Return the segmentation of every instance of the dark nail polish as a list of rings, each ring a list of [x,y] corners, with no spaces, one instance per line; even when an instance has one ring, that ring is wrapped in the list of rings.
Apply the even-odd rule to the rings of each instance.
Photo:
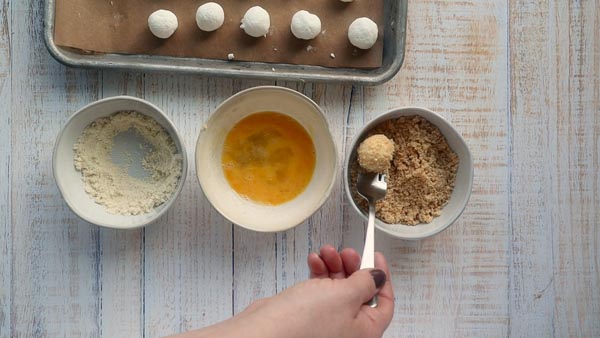
[[[381,288],[384,284],[386,280],[386,275],[382,270],[378,269],[374,269],[370,271],[370,273],[374,279],[375,285],[377,289]]]

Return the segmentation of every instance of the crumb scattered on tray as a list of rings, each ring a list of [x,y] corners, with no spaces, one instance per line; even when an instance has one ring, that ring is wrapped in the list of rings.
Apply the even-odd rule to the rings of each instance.
[[[410,116],[386,121],[372,129],[368,135],[383,134],[394,142],[395,148],[391,167],[387,170],[387,177],[388,189],[385,198],[376,203],[376,214],[379,219],[390,224],[398,224],[415,225],[421,223],[429,223],[436,217],[440,215],[442,209],[448,201],[453,191],[459,162],[458,156],[449,146],[445,138],[438,128],[420,116]],[[356,182],[360,168],[357,160],[351,164],[351,183],[353,199],[358,202],[359,207],[364,210],[368,209],[367,202],[356,193]]]

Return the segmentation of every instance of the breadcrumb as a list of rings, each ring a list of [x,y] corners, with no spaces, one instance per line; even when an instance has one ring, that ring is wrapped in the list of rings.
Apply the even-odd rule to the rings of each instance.
[[[386,197],[376,203],[376,217],[389,224],[396,224],[415,225],[421,223],[430,223],[433,219],[441,214],[441,210],[447,203],[453,191],[459,162],[457,154],[451,149],[446,140],[438,128],[420,116],[410,116],[386,121],[374,128],[368,135],[383,134],[395,143],[395,149],[391,166],[387,172],[387,183],[388,188]],[[357,160],[351,166],[351,183],[353,199],[364,210],[368,210],[368,204],[356,193],[356,182],[359,172],[365,169],[361,169]]]

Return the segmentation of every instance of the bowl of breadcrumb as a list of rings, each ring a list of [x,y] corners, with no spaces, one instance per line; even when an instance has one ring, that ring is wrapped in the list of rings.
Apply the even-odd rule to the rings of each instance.
[[[429,110],[421,108],[410,107],[395,109],[383,114],[366,124],[357,134],[346,157],[344,172],[346,193],[351,205],[366,219],[369,204],[356,192],[356,183],[359,173],[385,173],[388,189],[385,197],[376,203],[376,228],[390,235],[401,239],[414,240],[430,237],[446,229],[458,219],[466,207],[472,190],[473,170],[473,160],[467,144],[455,128],[441,116]]]
[[[53,171],[56,183],[67,205],[81,218],[89,222],[100,226],[119,229],[128,229],[142,227],[155,221],[168,210],[182,189],[187,173],[187,161],[184,144],[175,127],[166,115],[156,106],[144,100],[128,96],[117,96],[93,102],[77,111],[70,117],[57,139],[53,156]]]

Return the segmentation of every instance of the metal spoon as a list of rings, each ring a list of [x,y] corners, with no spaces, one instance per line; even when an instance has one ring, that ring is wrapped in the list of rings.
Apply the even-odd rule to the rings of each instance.
[[[374,232],[375,210],[375,202],[385,197],[387,188],[386,178],[385,174],[371,173],[362,173],[358,175],[357,186],[357,192],[369,202],[369,212],[368,223],[364,248],[361,262],[360,269],[375,267],[374,260]],[[377,307],[377,295],[367,304],[372,307]]]

